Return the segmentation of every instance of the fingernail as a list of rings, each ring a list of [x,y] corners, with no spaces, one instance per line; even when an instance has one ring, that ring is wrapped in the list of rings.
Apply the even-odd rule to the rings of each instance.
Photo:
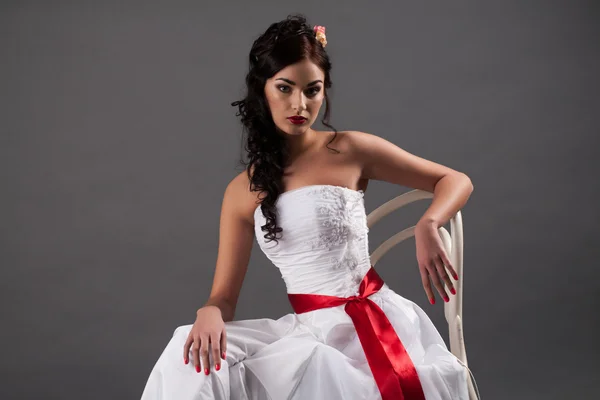
[[[449,302],[449,298],[446,296],[445,295],[444,300],[445,302]]]
[[[435,298],[430,298],[430,302],[431,304],[435,304]]]
[[[209,375],[209,369],[207,368],[205,368],[205,375]]]
[[[200,371],[200,366],[199,365],[195,365],[197,366],[195,367],[197,372],[199,373]]]
[[[451,293],[455,295],[456,294],[456,290],[453,288],[450,289]]]
[[[458,280],[458,275],[455,275],[453,276],[455,280]]]
[[[184,359],[184,363],[187,365],[189,363],[188,359]]]
[[[218,371],[220,370],[220,364],[218,364],[215,366],[215,370]]]
[[[222,352],[222,358],[225,359],[226,357],[225,352]]]

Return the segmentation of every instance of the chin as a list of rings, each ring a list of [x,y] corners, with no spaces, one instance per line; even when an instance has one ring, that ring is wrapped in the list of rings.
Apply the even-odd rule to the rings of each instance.
[[[304,133],[308,130],[310,129],[311,125],[306,124],[300,125],[294,125],[290,123],[286,120],[286,125],[284,129],[280,127],[278,127],[281,131],[287,134],[292,135],[299,135]]]

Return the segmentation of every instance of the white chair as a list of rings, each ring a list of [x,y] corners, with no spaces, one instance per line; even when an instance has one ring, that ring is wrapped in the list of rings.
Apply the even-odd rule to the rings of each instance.
[[[444,304],[444,312],[449,331],[450,350],[466,368],[469,373],[468,385],[469,395],[469,400],[475,400],[480,399],[474,378],[468,366],[464,339],[462,317],[463,291],[463,280],[464,276],[463,263],[463,240],[462,217],[460,210],[450,221],[451,235],[443,226],[438,229],[446,251],[459,277],[459,281],[453,281],[457,294],[449,297],[450,301]],[[421,190],[413,190],[388,201],[369,213],[367,217],[367,224],[369,229],[388,214],[408,204],[420,200],[433,198],[433,193]],[[414,236],[414,225],[394,235],[382,243],[371,255],[371,262],[373,266],[394,246],[406,239]]]

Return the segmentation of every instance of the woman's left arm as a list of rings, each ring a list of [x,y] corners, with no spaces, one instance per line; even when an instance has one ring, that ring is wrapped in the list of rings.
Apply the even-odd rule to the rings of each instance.
[[[419,224],[429,225],[436,228],[436,229],[446,224],[467,202],[473,190],[473,185],[469,177],[463,173],[459,172],[453,172],[445,175],[438,180],[434,185],[434,195],[430,205],[419,221]]]
[[[430,279],[444,300],[450,301],[442,283],[443,280],[452,294],[457,294],[445,269],[448,268],[456,280],[458,277],[444,249],[438,229],[450,220],[467,202],[474,188],[470,179],[466,174],[409,153],[396,145],[378,136],[362,132],[354,131],[348,136],[352,139],[353,148],[362,166],[362,179],[380,180],[430,192],[434,194],[432,202],[415,227],[415,237],[418,263],[424,289],[431,303],[435,304],[435,298],[431,286]]]

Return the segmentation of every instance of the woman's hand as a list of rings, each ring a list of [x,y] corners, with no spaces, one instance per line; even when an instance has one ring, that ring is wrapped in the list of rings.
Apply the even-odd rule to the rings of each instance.
[[[189,362],[188,357],[191,346],[193,362],[197,372],[201,371],[200,359],[201,359],[205,374],[208,375],[210,368],[208,347],[210,342],[215,366],[215,370],[219,371],[221,366],[221,358],[225,359],[226,345],[226,336],[225,325],[219,308],[215,306],[207,306],[200,308],[197,312],[197,317],[185,343],[183,351],[183,355],[185,364]]]
[[[447,272],[446,267],[451,272],[455,280],[458,280],[458,276],[448,257],[444,248],[442,240],[439,234],[437,224],[426,220],[422,220],[415,226],[415,237],[417,254],[417,258],[423,286],[431,304],[435,304],[435,297],[431,285],[430,278],[436,288],[444,300],[448,302],[449,298],[441,281],[442,279],[453,295],[457,293]]]

